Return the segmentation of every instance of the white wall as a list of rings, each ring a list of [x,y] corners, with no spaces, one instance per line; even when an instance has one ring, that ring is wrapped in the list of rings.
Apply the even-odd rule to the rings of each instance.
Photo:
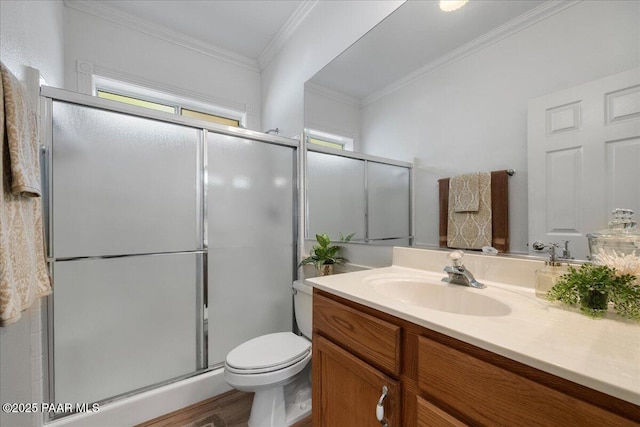
[[[459,61],[437,70],[367,106],[362,113],[363,151],[370,154],[416,162],[416,243],[438,245],[438,192],[437,179],[471,171],[513,168],[518,172],[510,180],[510,223],[511,247],[513,251],[526,252],[528,239],[527,190],[527,101],[532,98],[639,66],[640,2],[621,2],[612,7],[612,2],[582,2]]]
[[[305,127],[346,137],[352,138],[354,142],[352,146],[345,146],[345,149],[353,151],[361,151],[360,145],[361,110],[358,100],[343,99],[344,97],[335,96],[327,91],[313,88],[306,84],[304,94],[304,107]]]
[[[279,127],[281,136],[299,136],[304,126],[303,116],[304,106],[304,83],[323,67],[398,7],[405,0],[372,1],[319,1],[311,11],[302,25],[298,27],[293,36],[262,72],[262,120],[264,129]]]
[[[63,54],[64,41],[63,36],[63,5],[62,0],[32,0],[28,1],[0,1],[0,57],[2,61],[13,73],[19,80],[24,80],[24,65],[39,69],[48,85],[63,87],[64,83]]]
[[[108,74],[132,83],[228,108],[241,109],[248,112],[247,125],[249,129],[262,131],[260,108],[260,75],[258,70],[184,47],[178,44],[72,8],[67,6],[65,13],[65,45],[66,85],[73,91],[83,91],[77,84],[79,76],[77,65],[78,60],[91,64],[96,74]]]
[[[26,76],[25,65],[39,69],[48,84],[62,87],[64,82],[63,53],[63,2],[56,1],[0,1],[0,60],[23,82]],[[19,321],[6,327],[0,328],[0,402],[37,402],[42,400],[42,329],[39,300],[30,310],[25,311]],[[42,421],[41,414],[8,414],[2,411],[0,417],[0,426],[40,426]]]

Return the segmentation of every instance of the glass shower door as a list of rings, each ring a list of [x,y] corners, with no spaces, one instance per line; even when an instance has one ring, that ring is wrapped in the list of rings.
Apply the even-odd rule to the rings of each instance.
[[[51,335],[53,402],[88,402],[105,400],[194,372],[202,368],[202,288],[205,251],[202,233],[202,130],[141,117],[53,100],[52,107],[53,123],[51,153],[50,254],[54,285]]]
[[[52,188],[52,257],[61,258],[184,251],[202,249],[199,216],[201,212],[199,195],[201,130],[145,118],[56,101],[53,105]]]
[[[365,161],[335,155],[309,151],[307,155],[307,207],[309,214],[307,238],[314,239],[316,234],[327,233],[331,239],[338,240],[341,232],[344,236],[354,233],[353,240],[364,240],[366,236],[366,207],[365,184]]]
[[[197,371],[196,344],[196,291],[198,254],[184,254],[176,255],[138,256],[102,259],[88,259],[54,263],[54,275],[56,290],[54,304],[54,326],[55,402],[96,402]]]
[[[294,270],[294,232],[295,228],[294,213],[296,185],[295,174],[295,148],[288,146],[281,146],[233,136],[209,134],[207,140],[207,168],[208,290],[208,352],[210,365],[219,365],[233,348],[251,338],[268,333],[292,330],[292,285]]]
[[[368,161],[367,169],[368,184],[367,188],[368,212],[368,237],[374,240],[383,239],[398,239],[395,244],[409,244],[408,239],[411,233],[410,228],[410,168]]]

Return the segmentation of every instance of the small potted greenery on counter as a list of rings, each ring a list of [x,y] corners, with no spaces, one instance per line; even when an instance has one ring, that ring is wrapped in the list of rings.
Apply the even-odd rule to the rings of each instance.
[[[345,257],[337,256],[342,247],[335,245],[331,246],[331,241],[327,233],[317,234],[316,239],[319,245],[314,245],[310,252],[310,256],[304,259],[299,263],[299,267],[313,262],[318,276],[321,276],[333,274],[333,268],[334,264],[339,263],[350,262]],[[340,242],[349,242],[355,233],[353,233],[345,237],[340,232]]]
[[[611,302],[617,314],[640,322],[640,287],[636,283],[636,276],[631,274],[618,274],[616,269],[603,265],[598,265],[586,263],[577,268],[569,266],[568,271],[549,292],[547,296],[548,300],[557,300],[569,305],[575,306],[579,304],[581,311],[592,317],[598,318],[603,317]]]

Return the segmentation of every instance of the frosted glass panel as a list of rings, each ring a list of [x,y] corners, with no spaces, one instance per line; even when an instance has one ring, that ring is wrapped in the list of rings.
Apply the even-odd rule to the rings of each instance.
[[[295,152],[293,148],[273,145],[234,137],[209,134],[207,146],[208,168],[207,206],[209,255],[208,260],[208,340],[210,365],[222,362],[230,350],[246,340],[267,333],[292,330],[292,299],[291,286],[294,268],[294,197],[295,185],[294,172]]]
[[[63,257],[164,252],[198,249],[197,222],[197,183],[198,175],[197,158],[200,130],[123,114],[54,101],[53,108],[53,218],[53,257]]]
[[[210,249],[208,262],[209,272],[209,293],[208,298],[209,310],[208,329],[209,365],[223,362],[228,352],[238,345],[250,339],[264,334],[292,330],[292,246],[282,244],[268,247],[260,246]]]
[[[279,243],[292,244],[295,181],[294,172],[295,152],[293,148],[273,145],[229,136],[209,134],[207,151],[208,161],[208,217],[209,247],[227,247],[266,246]]]
[[[365,235],[365,198],[364,175],[364,161],[316,152],[307,152],[307,198],[308,220],[308,238],[313,239],[316,234],[327,233],[334,240],[338,240],[340,232],[344,235],[355,233],[353,239],[363,239]]]
[[[196,282],[197,254],[176,254],[57,262],[54,266],[55,291],[54,296],[54,377],[56,402],[94,402],[196,371]]]
[[[372,162],[368,162],[368,189],[369,239],[408,237],[410,233],[409,226],[410,215],[409,210],[410,193],[409,188],[409,168]]]

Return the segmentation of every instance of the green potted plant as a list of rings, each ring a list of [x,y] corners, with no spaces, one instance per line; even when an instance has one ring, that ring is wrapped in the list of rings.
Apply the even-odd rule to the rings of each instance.
[[[593,317],[602,317],[606,313],[609,303],[613,303],[615,311],[622,316],[636,320],[640,320],[640,286],[635,285],[636,276],[629,274],[618,274],[616,270],[605,265],[596,265],[588,263],[582,265],[577,269],[570,265],[567,272],[549,292],[547,296],[548,300],[557,300],[570,305],[580,305],[581,311]]]
[[[310,256],[304,259],[299,263],[299,267],[310,263],[314,264],[318,276],[329,275],[333,273],[333,265],[339,263],[348,262],[348,259],[338,256],[338,252],[342,249],[342,246],[332,245],[329,236],[325,233],[321,234],[317,234],[316,239],[319,245],[314,245],[310,252]],[[345,237],[340,233],[340,242],[349,242],[355,233],[353,233]]]

